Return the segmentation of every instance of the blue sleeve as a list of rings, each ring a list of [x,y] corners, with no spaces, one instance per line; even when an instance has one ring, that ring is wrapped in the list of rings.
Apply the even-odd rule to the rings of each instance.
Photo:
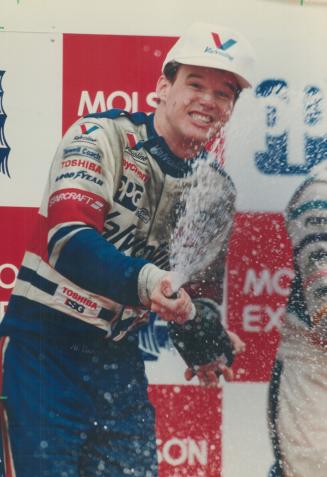
[[[90,228],[86,228],[76,233],[64,246],[55,265],[55,269],[74,283],[83,288],[93,293],[101,295],[111,299],[121,304],[135,306],[140,305],[138,294],[138,276],[141,268],[149,262],[144,259],[130,257],[119,251],[109,242],[104,239],[95,229]]]

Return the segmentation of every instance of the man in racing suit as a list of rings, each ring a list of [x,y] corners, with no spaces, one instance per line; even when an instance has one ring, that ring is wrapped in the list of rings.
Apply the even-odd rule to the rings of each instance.
[[[137,327],[146,321],[146,309],[181,327],[175,333],[176,337],[184,332],[183,325],[195,316],[200,325],[205,304],[195,308],[188,292],[182,288],[172,299],[172,274],[169,270],[168,247],[181,193],[191,179],[192,164],[205,156],[204,145],[228,121],[240,89],[250,86],[248,76],[252,63],[251,48],[239,34],[223,27],[198,24],[191,27],[167,55],[157,87],[158,107],[154,115],[113,110],[83,117],[67,131],[55,155],[36,226],[34,239],[26,251],[6,315],[1,325],[1,353],[4,373],[2,395],[7,398],[1,409],[1,417],[5,470],[5,476],[30,477],[157,476],[157,468],[153,410],[147,396],[147,383],[137,337]],[[225,172],[216,166],[217,183],[223,192],[219,199],[225,210],[225,228],[217,240],[217,257],[223,261],[234,209],[235,189]],[[203,357],[200,350],[195,359],[187,360],[187,365],[198,365],[199,378],[208,383],[227,369],[221,364],[214,343],[212,355]],[[234,52],[228,55],[219,47],[232,38]],[[217,290],[221,288],[222,275],[215,277]]]
[[[313,169],[309,176],[294,194],[288,206],[286,218],[287,226],[293,249],[295,274],[288,303],[285,324],[282,329],[281,342],[271,380],[269,396],[269,414],[271,435],[276,462],[270,472],[270,477],[325,477],[327,473],[327,292],[327,165],[325,160]]]

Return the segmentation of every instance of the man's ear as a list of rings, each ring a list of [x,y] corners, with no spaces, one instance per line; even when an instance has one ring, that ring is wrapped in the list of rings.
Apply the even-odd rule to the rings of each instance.
[[[156,88],[156,93],[159,100],[165,102],[167,98],[171,85],[171,82],[167,79],[165,75],[161,75],[158,80]]]

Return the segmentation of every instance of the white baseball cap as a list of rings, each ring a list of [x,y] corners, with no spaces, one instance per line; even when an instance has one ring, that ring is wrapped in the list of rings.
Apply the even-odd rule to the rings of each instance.
[[[235,75],[242,89],[252,86],[252,80],[254,63],[255,59],[253,50],[249,42],[238,32],[227,27],[203,23],[193,23],[177,41],[168,53],[165,59],[162,68],[162,72],[168,63],[175,62],[187,65],[201,66],[229,71]]]

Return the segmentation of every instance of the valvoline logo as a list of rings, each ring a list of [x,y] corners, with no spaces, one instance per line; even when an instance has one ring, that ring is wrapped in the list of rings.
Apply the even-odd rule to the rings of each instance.
[[[137,137],[135,133],[131,132],[127,132],[127,137],[128,143],[130,148],[134,148],[137,144]]]
[[[217,33],[212,32],[212,37],[214,41],[216,48],[225,51],[230,48],[238,42],[235,39],[231,38],[226,41],[223,44],[221,41],[219,34]]]
[[[327,133],[326,112],[323,106],[326,92],[323,85],[311,84],[305,85],[301,91],[293,92],[287,81],[283,79],[265,79],[255,89],[256,98],[262,102],[265,114],[265,123],[264,127],[265,137],[265,150],[255,152],[255,163],[260,172],[270,175],[303,175],[308,173],[312,167],[322,161],[327,159]]]
[[[0,171],[10,177],[8,166],[8,160],[10,149],[6,141],[4,129],[5,122],[7,117],[4,111],[2,104],[2,100],[4,92],[2,88],[2,79],[6,71],[0,70]]]
[[[214,46],[206,46],[203,53],[207,53],[212,55],[215,54],[219,54],[232,61],[234,58],[227,51],[237,43],[236,39],[230,38],[223,42],[222,41],[218,33],[212,31],[211,35],[213,40]]]
[[[90,134],[100,128],[100,126],[92,123],[82,123],[84,124],[80,124],[81,133],[86,135]]]

